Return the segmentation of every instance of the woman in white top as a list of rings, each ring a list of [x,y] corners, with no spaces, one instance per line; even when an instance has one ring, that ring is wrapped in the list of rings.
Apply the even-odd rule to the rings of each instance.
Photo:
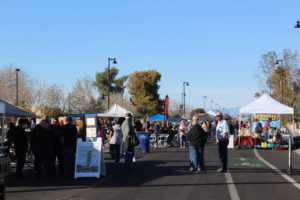
[[[121,126],[122,120],[123,119],[119,118],[114,126],[112,126],[112,129],[110,131],[110,142],[109,140],[110,146],[110,151],[113,159],[114,157],[115,159],[114,163],[118,163],[120,160],[120,147],[122,143],[122,138],[123,136]]]

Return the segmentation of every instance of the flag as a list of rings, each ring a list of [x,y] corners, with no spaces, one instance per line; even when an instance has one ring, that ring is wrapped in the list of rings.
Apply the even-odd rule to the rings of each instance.
[[[168,95],[167,95],[164,102],[164,127],[168,126],[167,125],[168,118],[169,106],[169,99]]]
[[[135,106],[136,106],[136,105],[130,97],[130,105]]]

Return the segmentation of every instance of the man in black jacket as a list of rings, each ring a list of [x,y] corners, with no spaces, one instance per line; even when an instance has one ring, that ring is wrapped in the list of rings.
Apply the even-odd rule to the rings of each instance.
[[[35,155],[35,161],[34,161],[36,173],[37,178],[40,178],[42,173],[42,166],[44,165],[48,177],[52,177],[54,176],[53,171],[53,167],[52,163],[53,163],[54,139],[54,132],[52,127],[49,121],[49,117],[46,115],[44,115],[41,122],[33,129],[31,139],[31,147]]]
[[[207,137],[205,132],[202,127],[198,124],[198,119],[200,119],[196,116],[194,116],[192,122],[192,126],[186,137],[190,142],[189,150],[190,156],[190,171],[194,173],[205,173],[204,154],[204,150],[206,138]]]
[[[24,179],[22,171],[24,167],[26,156],[26,154],[28,146],[27,137],[24,127],[26,126],[25,121],[24,119],[19,119],[18,124],[18,126],[14,128],[14,134],[15,132],[14,139],[14,147],[16,155],[16,159],[17,163],[16,168],[16,178],[19,179]]]
[[[74,173],[75,159],[76,148],[77,136],[77,131],[76,126],[72,124],[72,119],[73,118],[65,116],[67,117],[64,117],[64,125],[61,129],[61,140],[63,153],[64,167],[64,176],[67,177],[71,178],[72,177]]]

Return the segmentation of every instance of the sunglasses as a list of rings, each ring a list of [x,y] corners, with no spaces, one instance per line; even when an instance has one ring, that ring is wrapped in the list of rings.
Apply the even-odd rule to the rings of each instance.
[[[221,117],[221,115],[216,115],[216,117]]]

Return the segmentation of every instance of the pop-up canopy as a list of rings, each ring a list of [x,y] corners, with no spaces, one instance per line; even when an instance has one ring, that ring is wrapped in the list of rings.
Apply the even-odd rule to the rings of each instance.
[[[264,95],[260,97],[252,102],[245,106],[240,108],[239,111],[240,114],[258,114],[256,113],[263,114],[294,114],[294,109],[279,102],[274,99],[267,94],[264,94]]]
[[[126,117],[126,114],[129,113],[133,115],[134,114],[130,111],[116,104],[115,104],[112,106],[107,110],[103,113],[97,115],[100,117]]]
[[[22,109],[18,107],[12,105],[4,101],[0,100],[0,114],[5,116],[6,117],[25,117],[36,118],[36,116],[32,113],[29,112],[24,109]]]

